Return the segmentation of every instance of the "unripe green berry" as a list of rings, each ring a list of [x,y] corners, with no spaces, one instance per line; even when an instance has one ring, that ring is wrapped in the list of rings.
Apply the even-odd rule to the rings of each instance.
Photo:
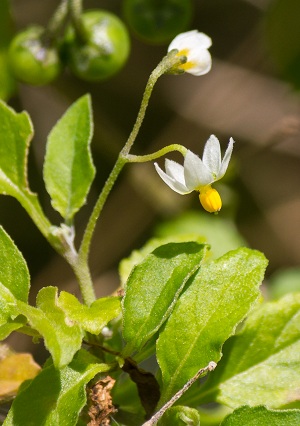
[[[126,27],[120,19],[111,13],[103,10],[90,10],[83,13],[81,17],[84,30],[84,34],[78,34],[73,26],[70,26],[67,31],[64,47],[64,53],[67,64],[73,73],[80,78],[89,81],[100,81],[110,77],[119,71],[127,60],[130,49],[130,39]]]
[[[17,34],[11,42],[9,50],[9,62],[11,70],[17,79],[28,84],[35,85],[44,85],[49,83],[57,77],[61,69],[60,59],[57,51],[54,47],[46,45],[42,38],[44,31],[43,27],[33,26]]]

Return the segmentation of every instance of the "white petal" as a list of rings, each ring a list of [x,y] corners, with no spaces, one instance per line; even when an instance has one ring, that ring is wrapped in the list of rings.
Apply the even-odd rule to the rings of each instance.
[[[222,178],[226,172],[232,153],[234,141],[231,137],[227,148],[223,158],[219,173],[216,180],[218,180]]]
[[[210,71],[212,64],[212,59],[210,53],[206,50],[201,50],[197,51],[191,51],[191,52],[188,56],[188,62],[194,65],[190,69],[185,69],[185,71],[196,76],[204,75]],[[184,69],[184,65],[182,68]]]
[[[175,180],[185,185],[184,172],[184,167],[176,162],[171,160],[166,159],[165,162],[165,166],[166,174],[167,174]]]
[[[178,193],[182,195],[188,194],[188,193],[192,192],[192,190],[188,190],[188,188],[184,185],[173,178],[167,174],[159,167],[157,163],[154,163],[154,167],[155,166],[157,172],[164,182],[173,190]]]
[[[168,48],[168,52],[174,49],[180,50],[187,49],[195,48],[195,47],[203,49],[208,49],[212,45],[212,41],[210,37],[203,33],[198,32],[197,30],[193,30],[177,35],[170,44]]]
[[[221,152],[220,145],[219,141],[215,135],[211,135],[209,139],[207,141],[204,148],[203,157],[203,162],[212,173],[215,177],[217,177],[220,171],[221,165]]]
[[[205,166],[200,158],[192,152],[188,150],[185,157],[184,166],[184,172],[186,187],[190,190],[194,190],[202,186],[208,185],[214,181],[214,179],[209,169]]]

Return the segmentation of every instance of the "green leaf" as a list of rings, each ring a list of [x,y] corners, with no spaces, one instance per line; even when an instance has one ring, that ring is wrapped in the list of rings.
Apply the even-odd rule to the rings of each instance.
[[[123,314],[123,336],[127,344],[122,355],[127,356],[135,350],[139,350],[154,334],[166,320],[170,314],[185,284],[192,274],[198,269],[207,249],[205,245],[199,244],[195,242],[186,242],[184,243],[170,243],[162,246],[156,249],[150,254],[138,265],[134,268],[127,281],[125,295],[122,302]]]
[[[49,231],[50,223],[45,217],[38,200],[37,195],[31,192],[28,185],[27,176],[27,160],[29,145],[33,135],[33,127],[29,115],[25,112],[17,113],[3,102],[0,101],[0,188],[0,194],[13,196],[20,202],[30,215],[45,236]]]
[[[72,105],[54,127],[50,133],[48,139],[44,167],[44,178],[47,190],[51,198],[52,205],[67,221],[72,219],[74,215],[82,206],[85,202],[91,184],[95,174],[95,169],[93,165],[90,150],[90,145],[93,129],[90,95],[85,95]]]
[[[68,319],[74,323],[78,324],[83,329],[93,334],[99,334],[103,328],[110,321],[118,316],[121,312],[120,298],[116,297],[111,297],[101,298],[92,303],[91,306],[82,305],[77,299],[76,297],[69,293],[62,291],[59,296],[58,303],[59,307],[64,311]]]
[[[300,338],[299,334],[300,324],[300,293],[287,295],[277,302],[269,302],[255,310],[248,318],[242,330],[228,342],[224,349],[224,356],[217,369],[210,376],[203,389],[204,394],[216,395],[218,401],[234,408],[244,404],[253,405],[264,404],[271,408],[278,408],[299,399],[300,367]]]
[[[25,260],[20,252],[6,232],[0,227],[0,301],[0,338],[3,339],[9,335],[14,330],[22,326],[25,323],[20,318],[16,318],[15,309],[15,304],[18,299],[23,302],[27,302],[30,284],[30,279],[28,269]]]
[[[28,192],[27,173],[26,167],[27,165],[27,158],[29,145],[33,135],[33,129],[32,124],[28,115],[27,112],[17,113],[0,100],[0,117],[1,121],[0,130],[0,138],[1,142],[0,147],[0,193],[15,196],[20,192]]]
[[[265,407],[261,406],[254,407],[244,406],[237,409],[231,414],[225,418],[225,419],[221,424],[221,426],[258,426],[295,426],[300,424],[300,410],[283,410],[281,411],[269,410]]]
[[[51,354],[54,364],[56,368],[61,368],[71,362],[75,353],[80,349],[83,335],[81,328],[76,324],[69,320],[64,312],[58,305],[57,288],[53,287],[45,287],[38,292],[37,301],[37,306],[36,308],[21,302],[17,302],[19,313],[26,316],[31,327],[39,332],[43,337],[45,341],[45,345]]]
[[[109,371],[110,365],[98,363],[97,359],[84,350],[80,350],[69,365],[59,370],[52,365],[46,367],[41,372],[27,387],[23,388],[17,396],[13,403],[10,411],[4,423],[5,426],[31,426],[35,425],[52,426],[56,425],[67,426],[75,426],[80,412],[86,403],[86,393],[85,388],[88,382],[98,373]]]
[[[189,407],[181,406],[174,406],[169,408],[158,423],[159,426],[171,426],[169,425],[184,426],[186,425],[191,426],[200,426],[200,417],[199,412],[195,409]]]
[[[207,366],[210,361],[218,362],[221,357],[221,349],[223,344],[234,332],[236,327],[244,318],[249,311],[260,294],[259,289],[267,263],[263,254],[246,248],[242,248],[230,252],[215,261],[203,264],[194,278],[190,281],[187,289],[181,296],[157,342],[157,359],[162,371],[163,384],[162,397],[162,402],[169,400],[188,380],[196,374],[199,369]]]

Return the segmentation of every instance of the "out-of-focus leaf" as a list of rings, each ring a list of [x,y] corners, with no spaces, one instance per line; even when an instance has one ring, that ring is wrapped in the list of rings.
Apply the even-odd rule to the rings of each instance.
[[[200,417],[199,412],[195,409],[189,407],[181,406],[174,406],[169,408],[163,416],[158,423],[159,426],[171,426],[169,425],[184,426],[186,425],[191,426],[200,426]]]
[[[161,404],[169,400],[191,378],[196,374],[199,369],[207,366],[210,361],[218,362],[222,356],[221,349],[223,344],[234,332],[237,325],[241,322],[252,307],[259,295],[259,287],[262,281],[267,262],[263,254],[246,248],[242,248],[230,252],[215,261],[203,263],[197,274],[191,279],[186,290],[180,297],[157,342],[157,357],[162,373],[163,384]]]
[[[66,112],[54,127],[50,133],[48,139],[44,167],[44,178],[47,190],[50,196],[53,207],[67,220],[71,220],[76,212],[80,209],[85,202],[91,184],[95,174],[95,169],[93,165],[90,150],[90,145],[93,129],[90,95],[85,95],[75,102]]]
[[[31,354],[25,353],[15,353],[9,349],[6,345],[0,345],[0,400],[5,400],[14,396],[15,396],[21,383],[26,380],[34,378],[40,370],[40,366],[34,362]]]
[[[288,293],[293,292],[300,292],[300,267],[296,268],[291,268],[280,270],[273,275],[270,279],[268,288],[268,292],[272,299],[278,299]]]
[[[37,298],[37,308],[21,302],[16,302],[20,313],[27,317],[29,323],[33,329],[37,330],[44,339],[45,345],[49,351],[53,359],[54,364],[56,368],[61,368],[71,362],[75,353],[80,349],[83,335],[81,328],[76,324],[69,320],[64,311],[58,305],[57,287],[44,287],[39,291]]]
[[[213,258],[217,258],[231,250],[247,245],[245,241],[238,231],[233,221],[212,215],[207,215],[206,213],[191,211],[193,212],[188,212],[173,220],[160,224],[156,230],[156,235],[160,238],[187,236],[187,235],[194,236],[189,240],[196,239],[208,243],[211,247],[211,254]]]
[[[27,265],[22,255],[6,232],[0,227],[0,301],[0,338],[2,339],[6,337],[14,330],[22,326],[24,323],[20,317],[16,319],[15,308],[15,304],[18,299],[23,302],[27,302],[30,283],[30,279]]]
[[[99,373],[109,371],[110,365],[99,363],[97,359],[84,350],[80,350],[69,365],[61,369],[56,369],[52,364],[43,369],[32,381],[20,391],[13,403],[10,411],[4,423],[5,426],[30,426],[37,425],[52,426],[56,425],[65,426],[73,426],[77,424],[79,414],[86,402],[86,392],[85,388],[88,382]]]
[[[252,406],[263,404],[271,408],[277,408],[299,400],[300,366],[300,293],[287,295],[277,302],[269,302],[255,310],[246,321],[243,329],[235,336],[231,338],[224,347],[224,356],[217,368],[210,376],[202,391],[198,391],[200,401],[202,394],[207,401],[210,396],[233,408],[247,404]]]
[[[224,420],[221,424],[221,426],[289,426],[293,426],[300,425],[300,410],[283,410],[281,411],[269,410],[265,407],[261,406],[254,407],[244,406],[237,409]]]
[[[59,307],[63,310],[70,321],[75,323],[85,330],[93,334],[99,334],[105,325],[110,321],[118,316],[121,312],[121,305],[119,297],[107,297],[99,299],[92,303],[91,306],[82,305],[75,296],[62,290],[59,297],[58,302]]]
[[[275,0],[270,2],[270,6],[266,13],[266,23],[265,27],[266,33],[266,38],[270,53],[282,75],[286,79],[294,85],[298,90],[300,87],[300,45],[299,41],[300,37],[300,28],[299,24],[300,8],[300,2],[297,0]]]
[[[12,21],[10,11],[10,7],[9,0],[1,0],[0,5],[0,99],[6,100],[14,93],[15,89],[15,80],[9,68],[8,57],[8,47],[13,34]]]
[[[140,349],[155,333],[169,316],[184,286],[189,278],[199,267],[206,252],[206,246],[193,242],[187,242],[185,243],[170,243],[159,247],[150,254],[138,265],[134,268],[127,281],[125,295],[122,302],[123,314],[123,336],[127,343],[123,353],[124,356],[128,356],[134,351]]]

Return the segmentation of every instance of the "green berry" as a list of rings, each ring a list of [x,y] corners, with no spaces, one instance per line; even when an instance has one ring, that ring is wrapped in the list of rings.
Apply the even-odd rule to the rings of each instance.
[[[43,39],[44,28],[37,26],[33,27],[30,27],[16,35],[12,41],[9,48],[9,62],[11,70],[17,79],[28,84],[35,85],[44,85],[49,83],[57,77],[61,70],[61,66],[59,56],[56,47],[48,46]]]
[[[137,36],[146,42],[153,43],[165,43],[170,41],[178,34],[186,30],[191,20],[193,10],[191,0],[124,0],[124,16],[130,27]]]
[[[109,78],[120,70],[125,63],[128,57],[130,49],[130,41],[127,29],[121,20],[111,13],[103,10],[90,10],[83,13],[81,16],[84,34],[78,34],[72,25],[67,31],[64,47],[64,55],[68,65],[72,72],[78,77],[84,80],[91,81],[100,81]]]

